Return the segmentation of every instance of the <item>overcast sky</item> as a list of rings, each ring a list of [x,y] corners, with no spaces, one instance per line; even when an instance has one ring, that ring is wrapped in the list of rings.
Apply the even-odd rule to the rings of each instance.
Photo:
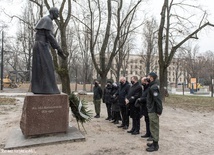
[[[9,29],[9,31],[14,33],[16,31],[16,27],[17,27],[14,23],[16,22],[14,21],[10,22],[12,21],[6,19],[4,14],[1,10],[4,9],[7,13],[20,15],[23,9],[24,3],[27,1],[25,0],[0,0],[1,4],[0,8],[0,20],[3,21],[1,20],[5,21],[11,25],[12,25],[12,28]],[[214,51],[214,28],[208,27],[198,34],[199,39],[194,41],[194,43],[199,45],[200,47],[200,52],[204,52],[208,50]],[[147,9],[149,13],[155,15],[158,20],[160,19],[160,15],[161,9],[163,2],[163,0],[148,0],[148,3],[149,7],[147,7]],[[214,23],[214,0],[199,0],[199,2],[203,7],[210,14],[208,18],[211,23]],[[195,2],[198,0],[193,0],[191,1]],[[129,0],[124,0],[127,1]],[[174,0],[177,1],[179,0]]]

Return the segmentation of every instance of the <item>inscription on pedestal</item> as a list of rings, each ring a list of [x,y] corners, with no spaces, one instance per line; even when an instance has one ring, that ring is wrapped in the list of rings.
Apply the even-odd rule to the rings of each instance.
[[[25,101],[24,102],[22,115],[20,123],[20,127],[22,131],[25,136],[30,136],[46,134],[64,132],[66,132],[68,128],[68,124],[69,120],[68,119],[69,111],[68,96],[65,94],[43,95],[34,94],[30,94],[25,97]]]
[[[40,110],[41,113],[52,113],[56,110],[53,109],[60,109],[63,107],[61,106],[52,106],[46,107],[48,106],[42,106],[38,107],[32,107],[32,110]]]

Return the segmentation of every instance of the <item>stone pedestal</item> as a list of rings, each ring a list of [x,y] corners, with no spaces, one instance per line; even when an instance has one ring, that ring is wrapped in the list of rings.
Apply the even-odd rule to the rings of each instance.
[[[42,135],[47,134],[49,134],[67,132],[69,123],[69,109],[68,96],[65,94],[53,94],[49,95],[43,94],[38,94],[28,93],[25,98],[23,108],[20,124],[20,127],[22,132],[25,137]]]

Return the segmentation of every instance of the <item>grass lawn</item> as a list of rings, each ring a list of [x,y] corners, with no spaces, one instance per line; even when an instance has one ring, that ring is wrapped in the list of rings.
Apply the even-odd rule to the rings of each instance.
[[[172,95],[171,95],[170,96],[165,98],[165,101],[163,106],[169,106],[175,108],[181,108],[190,111],[201,111],[201,112],[205,111],[209,112],[210,111],[214,111],[214,98],[209,97],[193,96]],[[16,99],[14,98],[0,98],[0,105],[12,105],[16,104]],[[77,95],[81,100],[83,99],[87,102],[92,102],[93,100],[93,96],[91,95]]]
[[[190,111],[201,111],[201,112],[205,111],[209,112],[210,111],[214,111],[214,98],[208,97],[194,96],[190,96],[174,95],[170,95],[170,96],[165,98],[165,105],[168,106],[176,108],[181,108]]]

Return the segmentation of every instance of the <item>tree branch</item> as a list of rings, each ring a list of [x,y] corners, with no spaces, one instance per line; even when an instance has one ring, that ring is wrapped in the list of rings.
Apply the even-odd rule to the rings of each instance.
[[[181,41],[176,45],[177,46],[172,47],[171,52],[166,62],[168,66],[170,63],[170,62],[172,59],[177,49],[181,47],[184,43],[190,39],[194,38],[192,39],[196,39],[198,38],[193,36],[198,34],[197,33],[207,26],[211,26],[214,27],[214,24],[212,24],[208,22],[204,24],[198,27],[200,28],[197,29]]]

